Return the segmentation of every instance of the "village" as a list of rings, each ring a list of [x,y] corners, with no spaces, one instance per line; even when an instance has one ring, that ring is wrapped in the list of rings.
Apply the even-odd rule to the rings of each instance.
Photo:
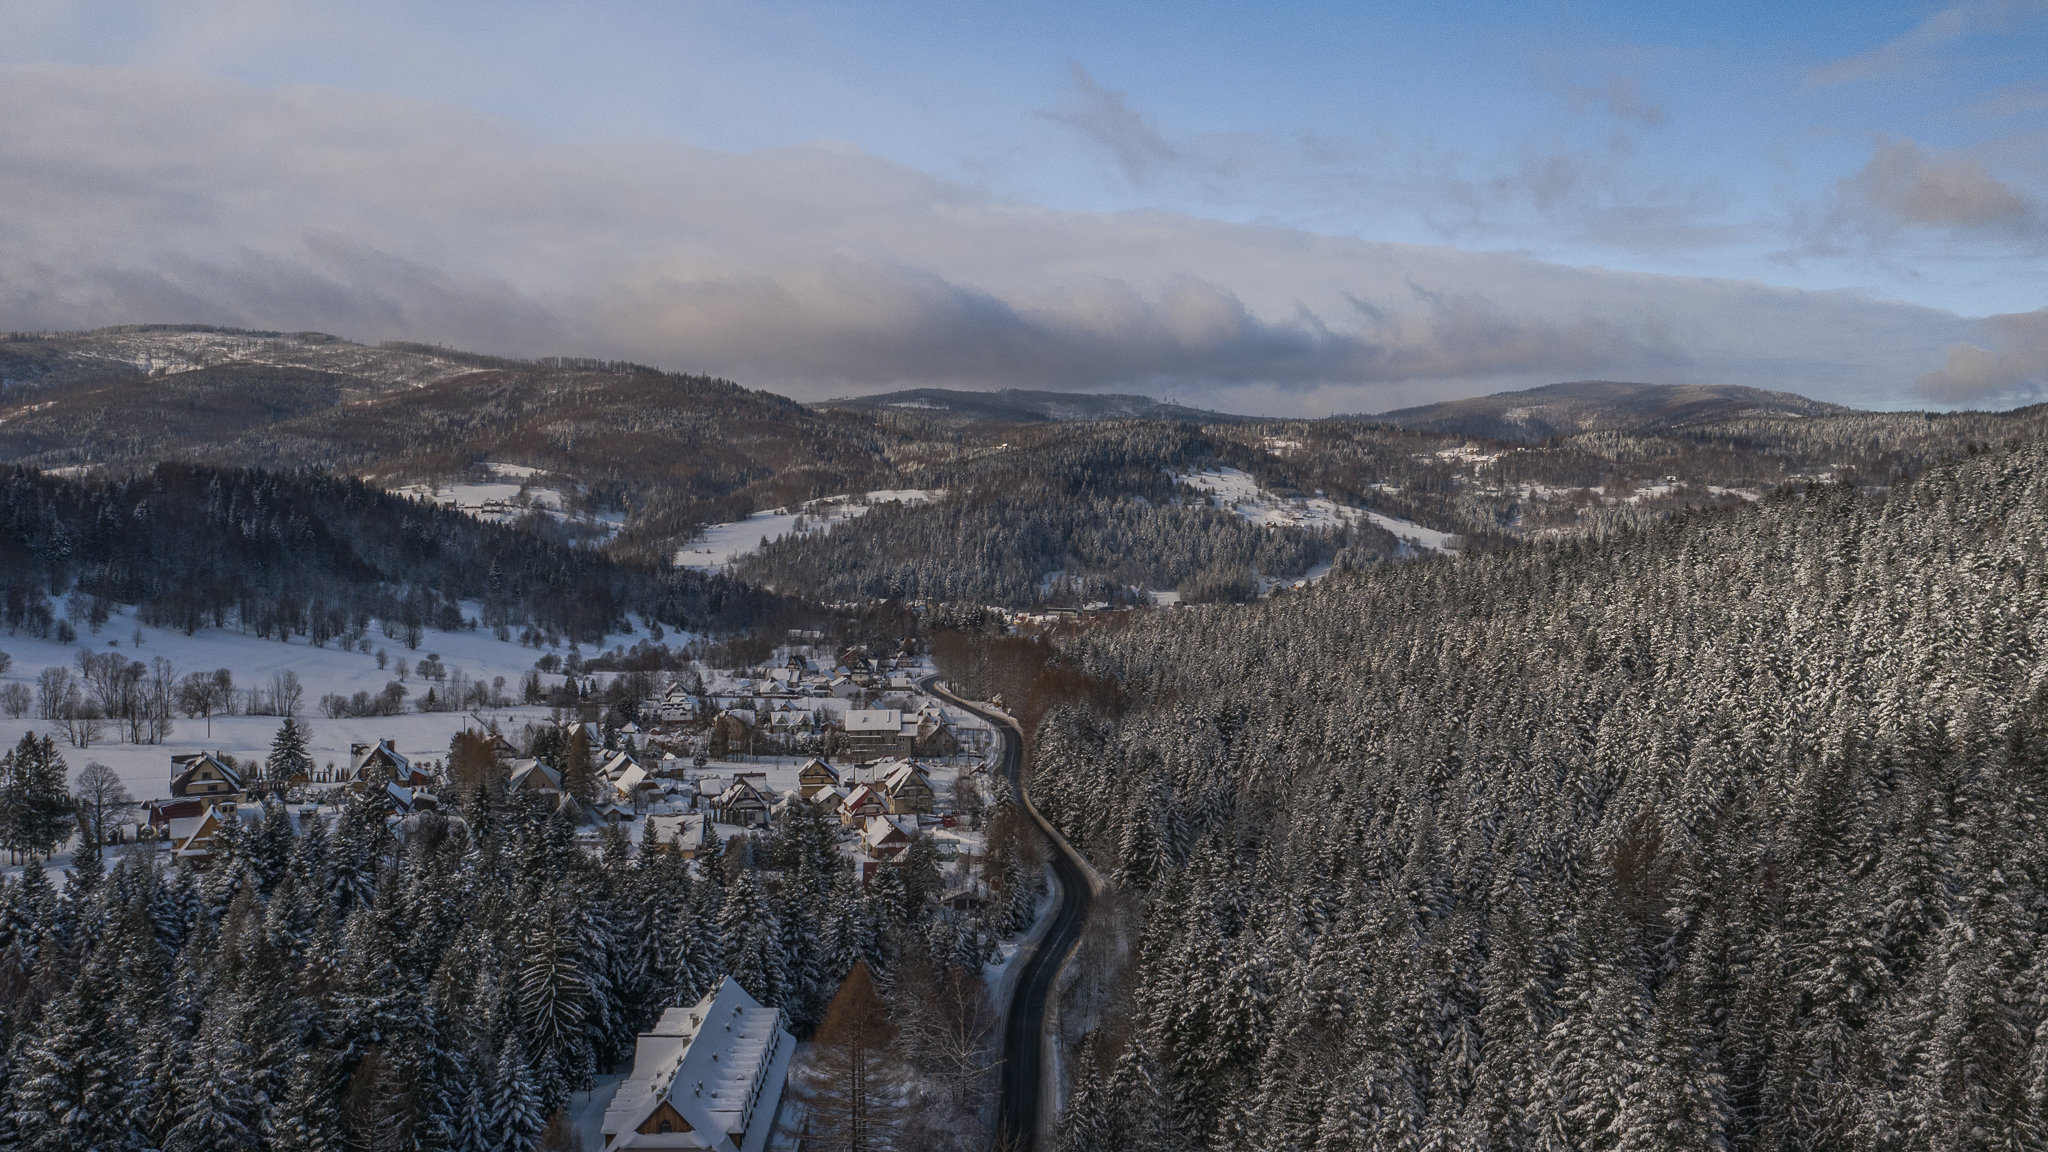
[[[985,721],[920,690],[930,662],[907,651],[881,658],[853,648],[826,659],[801,646],[779,649],[771,666],[738,670],[695,669],[674,675],[637,709],[644,722],[564,719],[517,734],[466,728],[459,735],[488,750],[489,765],[450,775],[451,749],[402,748],[390,738],[352,744],[346,763],[306,764],[283,776],[229,754],[203,750],[172,753],[168,795],[145,801],[135,816],[109,830],[116,841],[154,846],[179,866],[204,869],[224,826],[258,821],[269,798],[278,800],[295,828],[308,819],[338,820],[343,806],[366,799],[383,807],[396,830],[415,812],[439,809],[451,789],[488,782],[509,798],[544,804],[574,826],[578,838],[594,846],[605,829],[618,829],[635,849],[661,844],[692,860],[708,844],[770,830],[799,803],[838,822],[843,849],[864,877],[900,856],[917,836],[930,836],[940,859],[961,873],[963,893],[980,845],[979,818],[989,799],[985,779],[995,736]]]
[[[351,811],[378,810],[401,841],[431,812],[457,818],[477,788],[567,826],[586,851],[673,852],[697,869],[737,840],[771,835],[788,820],[824,825],[863,887],[923,841],[942,871],[947,912],[974,916],[988,903],[991,888],[981,873],[986,814],[1005,786],[993,778],[1001,748],[988,722],[926,690],[935,669],[907,646],[886,654],[793,643],[756,666],[719,670],[698,662],[656,676],[652,694],[621,709],[611,683],[626,674],[591,673],[580,687],[593,702],[508,731],[498,723],[464,726],[445,747],[416,747],[391,737],[352,742],[346,759],[321,763],[304,751],[304,725],[286,716],[272,755],[264,759],[207,749],[169,751],[168,794],[137,803],[131,817],[106,823],[109,851],[156,854],[174,868],[205,874],[227,840],[254,835],[262,822],[282,815],[295,838],[316,821],[330,834]],[[578,1097],[579,1148],[676,1147],[673,1134],[723,1135],[737,1148],[787,1146],[781,1101],[795,1043],[779,1009],[764,1007],[735,980],[723,977],[697,1005],[671,1008],[640,1039],[631,1071],[621,1068]]]

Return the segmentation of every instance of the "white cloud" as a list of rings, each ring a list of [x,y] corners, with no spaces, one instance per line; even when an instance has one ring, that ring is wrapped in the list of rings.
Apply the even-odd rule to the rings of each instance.
[[[1991,348],[1974,343],[1959,343],[1948,348],[1945,366],[1921,377],[1916,390],[1934,401],[1952,405],[2025,402],[2038,399],[2048,384],[2048,308],[2032,312],[1988,317],[1979,327],[1979,338]]]
[[[2023,192],[1992,174],[1982,161],[1963,153],[1926,151],[1911,140],[1880,141],[1866,167],[1846,184],[1846,191],[1868,209],[1897,224],[1954,230],[2016,233],[2030,229],[2035,223],[2036,207]]]
[[[1386,243],[1156,212],[1109,214],[1035,209],[830,144],[733,155],[651,140],[580,148],[543,143],[496,121],[438,106],[312,88],[265,90],[178,74],[38,66],[0,72],[0,328],[71,327],[143,321],[199,321],[427,340],[513,354],[602,355],[716,373],[806,396],[925,383],[1168,390],[1220,406],[1298,411],[1373,410],[1429,396],[1587,376],[1750,383],[1863,402],[1897,400],[1973,328],[1947,312],[1856,296],[1561,266],[1514,255]]]

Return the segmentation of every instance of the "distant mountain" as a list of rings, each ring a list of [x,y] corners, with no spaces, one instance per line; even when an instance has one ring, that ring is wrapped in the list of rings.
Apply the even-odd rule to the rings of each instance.
[[[666,541],[694,527],[809,498],[890,486],[895,472],[886,455],[903,437],[881,437],[871,417],[812,410],[782,396],[711,377],[664,372],[636,365],[578,359],[513,360],[418,344],[362,345],[325,334],[247,331],[199,326],[149,325],[80,332],[0,335],[0,460],[46,469],[135,470],[167,459],[287,470],[314,467],[387,484],[406,480],[463,478],[490,461],[539,471],[545,483],[598,507],[628,511],[627,540],[644,539],[646,558],[666,554]]]
[[[1727,385],[1670,385],[1584,380],[1379,413],[1371,419],[1413,430],[1530,442],[1588,431],[1666,428],[1758,415],[1808,417],[1846,414],[1850,409],[1793,394]]]
[[[900,411],[965,422],[1023,423],[1064,423],[1135,419],[1201,423],[1243,422],[1256,419],[1184,406],[1139,395],[1080,393],[1007,389],[992,392],[928,388],[821,401],[812,407],[869,412]]]

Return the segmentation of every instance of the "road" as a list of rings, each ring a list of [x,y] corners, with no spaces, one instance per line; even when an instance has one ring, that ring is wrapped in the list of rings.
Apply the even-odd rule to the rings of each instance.
[[[1022,734],[1010,719],[939,689],[939,695],[991,722],[1003,739],[1002,766],[1026,812],[1045,831],[1057,884],[1057,904],[1047,931],[1029,952],[1011,962],[1023,964],[1005,1020],[998,1112],[998,1149],[1029,1152],[1050,1143],[1050,1132],[1041,1131],[1047,1002],[1063,964],[1078,942],[1093,897],[1087,866],[1030,802],[1021,776]]]

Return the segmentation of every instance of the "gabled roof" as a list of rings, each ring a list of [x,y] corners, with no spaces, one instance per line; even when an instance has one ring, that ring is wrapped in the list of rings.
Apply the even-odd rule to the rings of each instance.
[[[386,738],[352,751],[350,777],[358,780],[363,779],[365,768],[375,761],[382,761],[391,765],[397,778],[403,780],[415,775],[416,771],[407,757],[397,751],[392,739]]]
[[[530,788],[541,790],[559,790],[561,785],[561,773],[538,759],[526,758],[513,762],[508,780],[508,789],[515,790]]]
[[[733,782],[722,791],[717,798],[717,803],[725,807],[749,799],[765,804],[766,800],[760,791],[745,777],[736,777]]]
[[[862,784],[849,793],[843,802],[842,807],[848,810],[856,809],[865,803],[872,802],[886,807],[886,797],[874,785]]]
[[[904,761],[888,773],[883,782],[883,787],[892,795],[906,784],[916,780],[929,788],[931,783],[929,777],[915,761]]]
[[[244,782],[240,772],[214,753],[198,752],[186,755],[173,757],[173,763],[181,766],[170,783],[170,789],[175,794],[187,785],[195,775],[209,768],[218,773],[235,791],[244,789]]]
[[[780,1010],[761,1006],[736,982],[725,976],[695,1006],[668,1008],[653,1028],[638,1037],[632,1073],[618,1088],[604,1116],[602,1130],[611,1135],[605,1150],[632,1148],[712,1148],[727,1152],[753,1152],[766,1144],[780,1101],[795,1040],[783,1027]],[[665,1107],[673,1110],[690,1131],[643,1134],[636,1131]]]

